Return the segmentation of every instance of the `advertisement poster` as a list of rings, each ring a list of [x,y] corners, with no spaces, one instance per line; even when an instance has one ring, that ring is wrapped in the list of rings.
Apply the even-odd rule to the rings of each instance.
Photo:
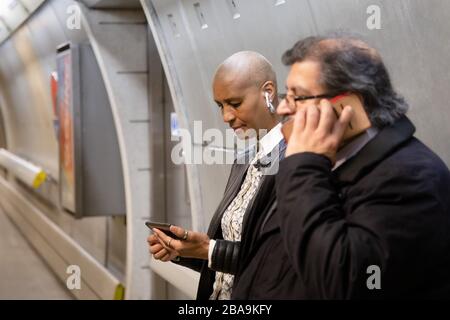
[[[75,182],[74,151],[74,134],[73,111],[73,96],[72,57],[69,49],[65,54],[61,55],[58,60],[58,100],[59,132],[59,141],[60,181],[61,199],[63,207],[70,211],[75,212],[76,195]]]

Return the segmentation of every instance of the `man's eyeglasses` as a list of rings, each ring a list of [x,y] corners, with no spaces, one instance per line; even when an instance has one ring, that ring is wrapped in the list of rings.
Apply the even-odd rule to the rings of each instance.
[[[286,99],[288,103],[289,102],[295,102],[308,100],[315,99],[330,99],[335,97],[337,95],[331,94],[326,94],[310,96],[296,96],[284,94],[279,94],[278,97],[281,100]]]
[[[298,96],[283,94],[278,94],[278,99],[282,100],[286,99],[286,102],[291,105],[291,106],[296,104],[295,103],[299,101],[303,101],[315,99],[333,99],[339,97],[339,94],[327,94],[308,96]],[[281,121],[283,124],[287,122],[291,117],[291,115],[284,115]],[[333,110],[335,114],[339,119],[339,116],[334,108],[333,109]]]

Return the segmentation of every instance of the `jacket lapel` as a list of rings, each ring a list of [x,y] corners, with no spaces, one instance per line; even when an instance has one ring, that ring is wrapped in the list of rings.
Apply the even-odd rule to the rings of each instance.
[[[244,227],[248,222],[249,218],[252,216],[259,216],[260,212],[258,206],[259,202],[266,203],[272,191],[274,182],[270,180],[275,178],[276,172],[270,172],[273,174],[266,174],[262,176],[259,185],[258,189],[255,195],[249,204],[245,213],[243,223],[243,230],[242,235],[245,232]],[[270,159],[272,168],[275,166],[277,169],[280,161],[284,158],[286,148],[286,144],[283,139],[278,146],[278,150],[273,155],[275,159]],[[254,225],[251,222],[250,225]]]
[[[212,219],[208,231],[209,238],[210,237],[216,238],[216,234],[220,227],[221,220],[224,212],[234,198],[235,198],[239,191],[248,170],[249,164],[234,164],[230,173],[230,177],[225,191],[224,196],[217,209]]]

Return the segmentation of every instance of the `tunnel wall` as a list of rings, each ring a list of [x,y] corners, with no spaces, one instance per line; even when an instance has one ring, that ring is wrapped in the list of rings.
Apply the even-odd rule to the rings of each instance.
[[[83,28],[79,29],[69,29],[66,25],[69,14],[66,9],[77,3],[70,0],[49,0],[23,25],[7,40],[0,47],[0,103],[3,118],[5,146],[12,152],[42,167],[52,177],[38,190],[32,190],[9,175],[7,179],[8,184],[19,196],[24,196],[35,208],[41,212],[77,245],[120,281],[124,282],[126,261],[126,225],[124,217],[109,218],[105,217],[96,217],[85,219],[76,219],[60,206],[58,182],[59,174],[58,142],[53,123],[54,118],[50,84],[50,75],[56,68],[56,48],[63,43],[70,41],[74,44],[89,43],[88,38]],[[77,297],[99,298],[91,292],[84,296],[82,291]],[[74,260],[66,262],[75,264],[83,262],[74,256]],[[63,282],[66,277],[59,269],[58,274],[62,274]],[[12,201],[18,201],[13,198],[8,199]],[[18,203],[18,208],[24,205]]]
[[[448,105],[450,94],[448,87],[450,80],[450,67],[447,60],[450,55],[450,2],[438,0],[400,0],[396,1],[382,0],[236,0],[230,1],[200,0],[142,0],[153,26],[152,30],[159,42],[160,53],[164,60],[175,105],[183,124],[193,132],[193,123],[197,120],[203,120],[203,128],[225,128],[221,120],[220,111],[212,100],[211,82],[216,66],[232,53],[242,50],[255,50],[266,56],[275,66],[281,91],[283,91],[288,68],[281,64],[281,55],[303,37],[321,34],[340,29],[358,34],[379,50],[391,74],[394,86],[400,94],[404,95],[410,105],[409,115],[417,127],[417,135],[450,165],[450,133]],[[193,213],[199,215],[198,219],[206,223],[212,215],[220,195],[216,192],[224,186],[220,183],[227,174],[227,168],[201,165],[196,168],[200,211]],[[381,29],[369,29],[373,22],[372,5],[379,7]],[[223,144],[199,148],[223,147]],[[221,179],[210,179],[213,173]]]

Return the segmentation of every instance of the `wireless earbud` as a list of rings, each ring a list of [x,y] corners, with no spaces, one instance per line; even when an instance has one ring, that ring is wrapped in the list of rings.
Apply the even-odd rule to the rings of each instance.
[[[272,114],[275,113],[275,108],[270,100],[269,95],[269,94],[266,90],[265,95],[266,103],[269,110]]]

